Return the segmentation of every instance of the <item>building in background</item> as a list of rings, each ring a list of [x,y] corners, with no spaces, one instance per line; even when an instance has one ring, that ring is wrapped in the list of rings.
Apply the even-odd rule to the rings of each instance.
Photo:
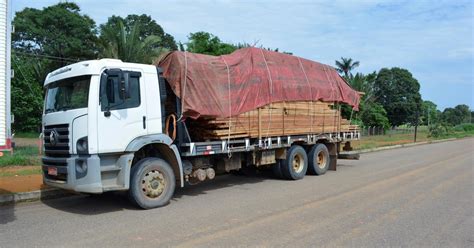
[[[0,0],[0,151],[10,150],[12,149],[11,118],[11,100],[10,96],[11,78],[11,68],[10,64],[11,54],[11,4],[11,0]]]

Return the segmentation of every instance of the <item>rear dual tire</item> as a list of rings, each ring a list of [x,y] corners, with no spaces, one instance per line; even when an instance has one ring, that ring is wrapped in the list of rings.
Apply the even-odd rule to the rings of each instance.
[[[280,178],[291,180],[298,180],[304,178],[307,171],[308,165],[308,158],[304,148],[298,145],[293,145],[287,152],[287,157],[283,160],[279,160],[272,168],[275,175]]]
[[[309,157],[308,166],[308,174],[313,175],[322,175],[326,173],[329,167],[330,162],[330,158],[329,153],[327,146],[321,143],[312,146],[308,153],[308,159]]]

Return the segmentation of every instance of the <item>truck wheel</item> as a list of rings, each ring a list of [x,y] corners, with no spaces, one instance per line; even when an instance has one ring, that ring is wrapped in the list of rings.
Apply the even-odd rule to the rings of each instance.
[[[308,154],[309,161],[308,164],[308,174],[315,175],[321,175],[325,174],[328,169],[330,162],[330,158],[328,150],[326,146],[326,145],[320,143],[315,145],[311,147],[311,149]]]
[[[176,180],[172,168],[166,161],[158,158],[146,158],[141,160],[131,168],[129,197],[132,202],[143,209],[149,209],[163,206],[169,203],[170,200],[174,193]]]
[[[297,180],[302,179],[305,175],[307,171],[308,165],[308,160],[307,155],[305,151],[301,146],[297,145],[293,145],[287,152],[287,156],[285,160],[280,160],[280,169],[282,173],[283,178],[291,180]]]

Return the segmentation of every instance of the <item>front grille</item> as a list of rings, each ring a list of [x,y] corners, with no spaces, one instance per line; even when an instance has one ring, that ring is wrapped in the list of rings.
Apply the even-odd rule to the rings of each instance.
[[[58,181],[62,181],[66,182],[68,173],[67,170],[67,158],[59,158],[43,157],[42,161],[43,165],[42,167],[43,173],[45,178],[52,180]],[[48,167],[55,167],[57,170],[57,175],[49,175],[48,172]]]
[[[43,134],[45,155],[49,157],[70,157],[69,144],[69,124],[62,124],[60,125],[53,125],[45,126]],[[51,140],[51,134],[54,130],[55,134],[55,140]]]

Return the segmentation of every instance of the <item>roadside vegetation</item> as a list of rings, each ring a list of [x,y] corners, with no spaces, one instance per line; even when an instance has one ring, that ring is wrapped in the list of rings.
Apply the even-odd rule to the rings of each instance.
[[[21,147],[15,147],[13,154],[8,152],[4,152],[2,157],[0,159],[0,167],[15,166],[41,166],[41,158],[39,152],[39,148],[34,146],[25,146]]]
[[[474,124],[469,123],[465,123],[452,127],[444,125],[422,126],[421,125],[418,129],[416,142],[420,142],[454,138],[459,138],[474,137]],[[356,150],[371,149],[379,147],[413,143],[414,141],[414,133],[412,130],[411,132],[390,134],[389,132],[379,135],[363,136],[361,140],[352,142],[352,147]]]

